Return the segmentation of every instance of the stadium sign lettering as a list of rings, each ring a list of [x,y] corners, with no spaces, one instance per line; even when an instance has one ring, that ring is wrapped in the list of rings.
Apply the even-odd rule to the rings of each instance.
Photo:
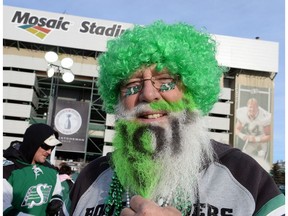
[[[88,21],[83,21],[81,25],[82,29],[81,27],[80,32],[84,33],[88,33],[87,32],[91,34],[102,35],[116,37],[121,34],[126,30],[120,28],[123,26],[115,24],[112,27],[98,26],[97,25],[95,22],[91,23]]]
[[[12,20],[13,23],[25,24],[36,25],[43,27],[45,27],[55,29],[60,29],[66,31],[68,30],[68,25],[69,27],[70,23],[69,21],[63,21],[64,17],[60,17],[57,19],[50,19],[43,17],[31,16],[31,14],[27,12],[26,11],[23,15],[21,11],[16,11]]]

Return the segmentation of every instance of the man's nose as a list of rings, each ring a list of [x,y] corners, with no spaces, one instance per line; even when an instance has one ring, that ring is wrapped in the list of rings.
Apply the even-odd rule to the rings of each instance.
[[[141,91],[140,94],[139,98],[141,102],[150,102],[148,103],[159,100],[161,97],[161,96],[158,90],[153,86],[152,81],[151,79],[145,79],[143,82],[143,86]]]

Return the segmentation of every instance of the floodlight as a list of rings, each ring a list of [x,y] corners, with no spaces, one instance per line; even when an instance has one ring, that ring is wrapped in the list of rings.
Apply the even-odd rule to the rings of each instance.
[[[51,51],[50,51],[46,53],[45,56],[45,60],[49,63],[53,63],[57,61],[58,60],[58,56],[55,52]]]

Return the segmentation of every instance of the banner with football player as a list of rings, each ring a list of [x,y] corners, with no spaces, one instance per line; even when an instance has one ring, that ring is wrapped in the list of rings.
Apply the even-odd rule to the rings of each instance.
[[[273,86],[270,78],[267,79],[249,75],[240,75],[237,79],[235,92],[236,96],[235,104],[234,147],[238,148],[255,159],[268,171],[270,171],[273,154],[273,114]]]

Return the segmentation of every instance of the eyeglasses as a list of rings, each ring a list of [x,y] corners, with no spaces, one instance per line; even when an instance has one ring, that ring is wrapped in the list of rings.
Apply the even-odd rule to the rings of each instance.
[[[50,146],[44,143],[40,145],[41,148],[47,151],[51,149],[51,152],[53,150],[55,146]]]
[[[159,92],[163,92],[175,89],[178,79],[179,79],[178,76],[174,77],[172,77],[168,74],[164,74],[166,75],[162,75],[154,77],[143,79],[138,78],[132,79],[131,79],[126,83],[124,83],[121,87],[121,91],[126,97],[132,95],[139,93],[143,88],[144,84],[144,82],[149,80],[152,84]]]

